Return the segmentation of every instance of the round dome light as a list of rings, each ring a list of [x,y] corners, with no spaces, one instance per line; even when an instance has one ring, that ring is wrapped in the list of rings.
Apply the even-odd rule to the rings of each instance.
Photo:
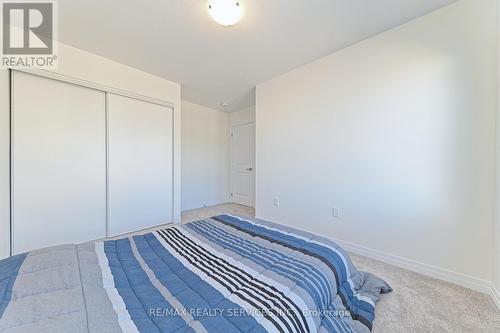
[[[243,14],[243,7],[240,0],[208,0],[208,11],[211,17],[218,23],[225,26],[230,26],[236,24],[242,18]]]

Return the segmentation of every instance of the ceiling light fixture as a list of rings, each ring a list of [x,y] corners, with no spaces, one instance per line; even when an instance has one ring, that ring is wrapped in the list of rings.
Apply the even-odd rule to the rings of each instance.
[[[243,15],[244,10],[242,5],[241,0],[208,0],[208,11],[210,16],[218,23],[225,26],[230,26],[235,24],[240,21]]]

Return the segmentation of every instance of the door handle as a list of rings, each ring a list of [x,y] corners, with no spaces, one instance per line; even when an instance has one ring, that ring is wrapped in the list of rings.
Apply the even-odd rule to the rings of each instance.
[[[254,170],[252,169],[254,168],[248,168],[245,170],[250,171]]]

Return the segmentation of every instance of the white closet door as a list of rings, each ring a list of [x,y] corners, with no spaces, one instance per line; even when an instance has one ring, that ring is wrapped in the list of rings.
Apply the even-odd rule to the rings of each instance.
[[[10,144],[10,106],[9,97],[10,91],[9,87],[10,83],[9,70],[0,70],[0,260],[10,256],[10,162],[9,158]]]
[[[112,236],[142,229],[166,223],[172,222],[173,186],[173,109],[166,107],[130,98],[108,94],[108,235]]]
[[[18,253],[38,248],[66,243],[76,243],[105,237],[106,214],[106,134],[105,93],[79,86],[13,71],[12,110],[12,190],[13,252]]]

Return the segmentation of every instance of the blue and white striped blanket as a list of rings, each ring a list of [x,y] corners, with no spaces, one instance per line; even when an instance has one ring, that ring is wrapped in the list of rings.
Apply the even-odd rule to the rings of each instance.
[[[243,332],[370,332],[373,323],[375,306],[380,294],[392,290],[385,282],[370,274],[357,271],[346,253],[332,241],[316,235],[260,220],[244,219],[227,215],[222,215],[137,236],[121,239],[55,247],[32,252],[0,261],[0,332]]]

